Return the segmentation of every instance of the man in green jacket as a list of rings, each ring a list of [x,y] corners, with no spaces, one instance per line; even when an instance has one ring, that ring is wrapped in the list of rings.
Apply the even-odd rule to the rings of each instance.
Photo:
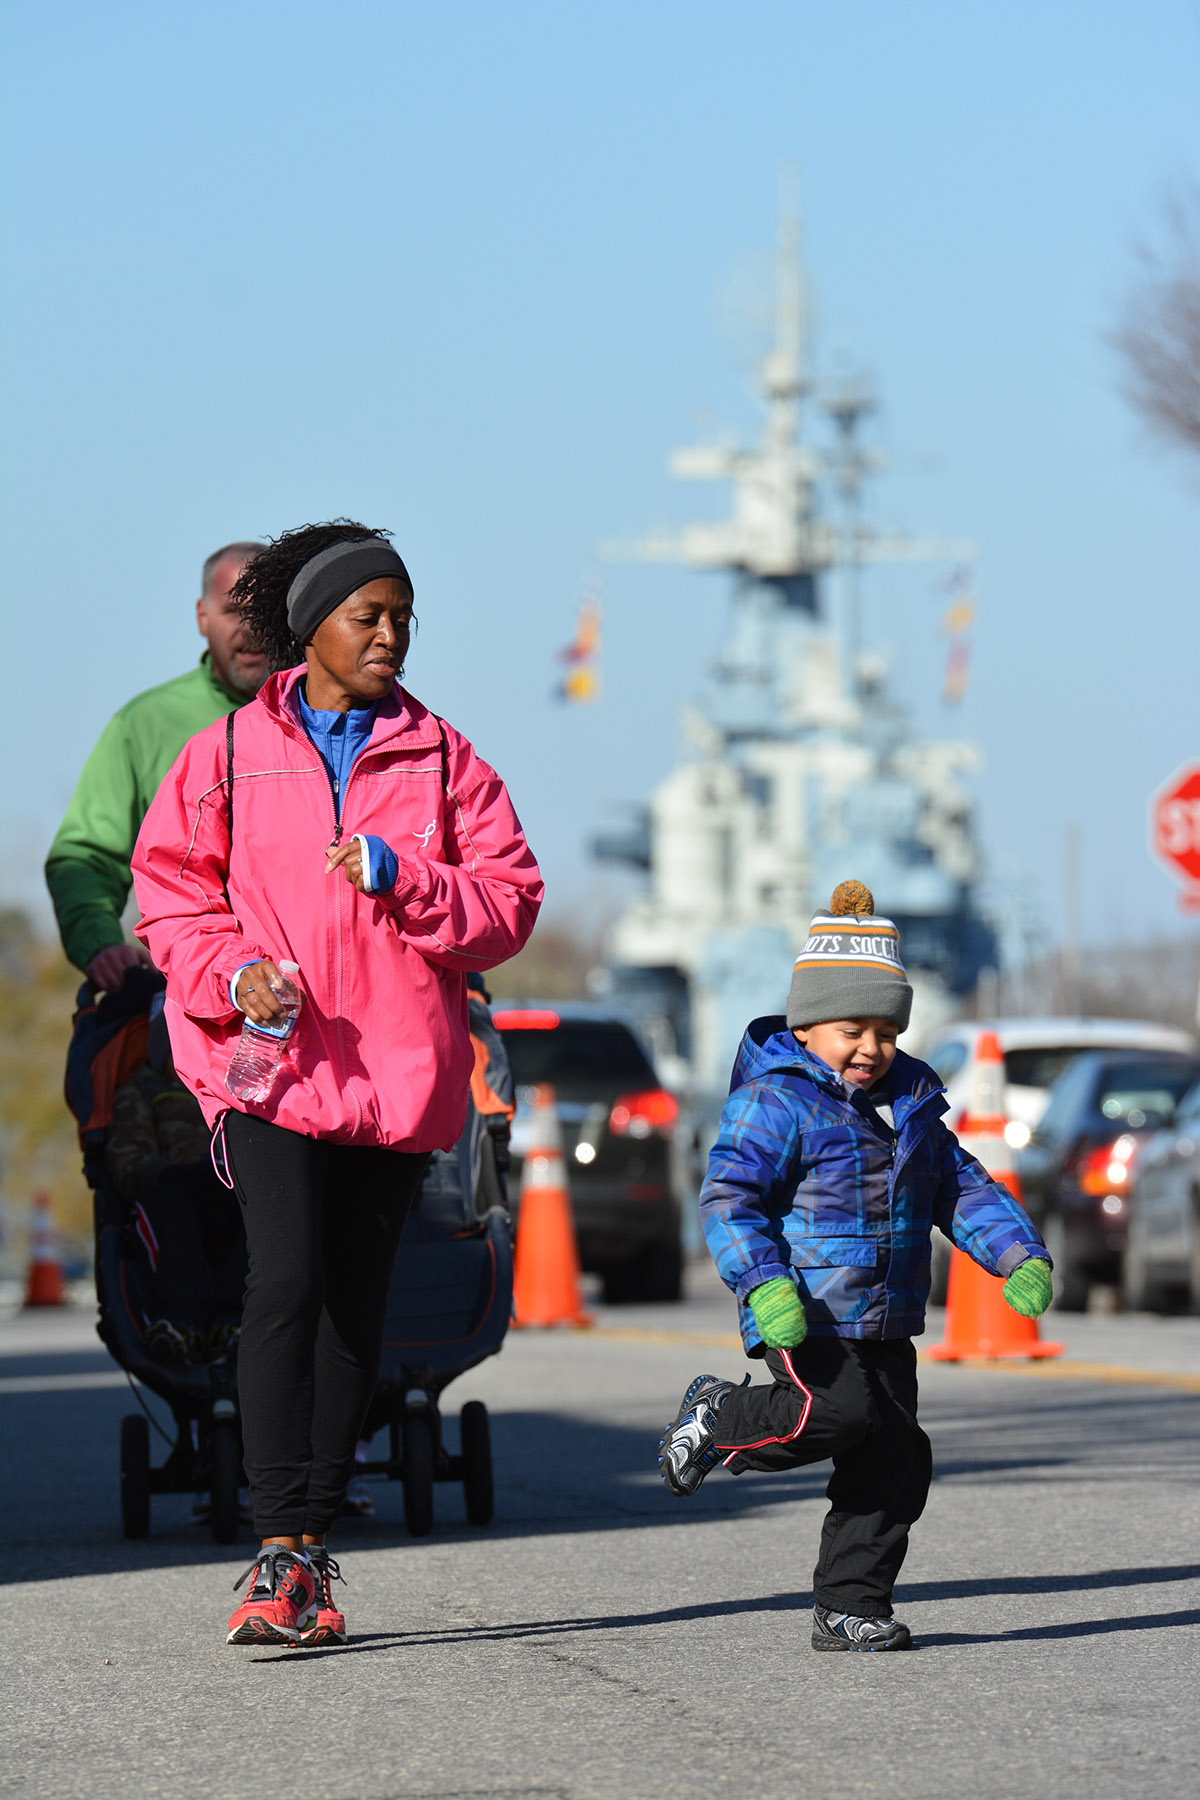
[[[267,673],[265,659],[249,651],[241,619],[230,603],[229,591],[245,564],[262,545],[239,541],[216,550],[203,564],[202,593],[196,604],[197,625],[208,646],[196,669],[131,698],[110,720],[87,761],[47,859],[45,872],[66,956],[102,990],[119,987],[129,966],[149,961],[142,947],[125,942],[121,919],[131,886],[130,858],[141,823],[161,781],[189,737],[253,698]]]

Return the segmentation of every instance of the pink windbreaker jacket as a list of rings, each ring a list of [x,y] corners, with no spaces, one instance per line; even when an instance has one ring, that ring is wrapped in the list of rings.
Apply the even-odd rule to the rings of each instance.
[[[233,1102],[223,1083],[243,1017],[230,1001],[229,982],[239,967],[263,956],[296,961],[305,1004],[268,1100],[241,1108],[303,1135],[414,1152],[451,1147],[463,1128],[473,1055],[468,1032],[465,973],[505,962],[530,936],[543,893],[540,875],[502,781],[458,732],[443,723],[447,756],[445,789],[438,721],[400,687],[380,707],[370,736],[343,787],[340,836],[373,833],[388,842],[401,863],[393,895],[360,894],[339,870],[325,875],[326,850],[335,834],[334,804],[324,764],[302,726],[295,694],[303,669],[271,676],[254,700],[236,714],[231,855],[224,719],[185,744],[146,815],[132,858],[141,940],[167,978],[167,1017],[176,1068],[212,1124]]]

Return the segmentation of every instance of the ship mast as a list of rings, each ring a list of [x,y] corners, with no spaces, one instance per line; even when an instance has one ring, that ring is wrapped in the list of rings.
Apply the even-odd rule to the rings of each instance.
[[[865,563],[970,558],[974,546],[874,531],[863,518],[863,490],[884,459],[860,434],[875,399],[861,376],[821,393],[812,377],[807,294],[796,209],[784,204],[778,232],[773,341],[757,372],[765,417],[754,448],[707,442],[675,451],[667,466],[678,477],[731,483],[729,515],[601,551],[614,557],[726,570],[734,577],[729,632],[703,697],[683,715],[689,754],[654,787],[631,837],[597,842],[597,855],[639,869],[648,881],[612,928],[611,963],[617,989],[660,1043],[685,1056],[696,1089],[721,1094],[746,1017],[779,1011],[795,951],[811,913],[848,874],[868,883],[906,930],[906,953],[929,995],[962,995],[995,955],[993,936],[972,903],[978,865],[963,774],[976,763],[973,745],[918,741],[881,681],[868,683],[860,654],[859,575]],[[813,401],[833,428],[822,442],[805,439]],[[834,500],[831,514],[818,503],[824,491]]]
[[[850,688],[858,649],[857,571],[866,563],[969,559],[975,552],[970,541],[922,539],[870,530],[862,520],[861,495],[866,477],[885,466],[881,452],[858,442],[859,423],[876,405],[861,377],[828,395],[822,406],[836,428],[836,441],[829,448],[805,442],[801,432],[803,401],[810,394],[807,291],[796,212],[785,203],[778,228],[774,344],[761,362],[758,385],[765,401],[765,419],[759,446],[749,450],[711,442],[675,450],[668,459],[669,473],[686,480],[728,480],[733,486],[732,513],[726,520],[693,524],[676,533],[651,534],[630,542],[601,544],[599,554],[611,560],[671,562],[702,569],[726,569],[737,578],[738,594],[764,611],[798,611],[818,617],[817,578],[826,570],[845,568],[851,593],[844,624],[841,663]],[[823,480],[838,490],[845,515],[840,525],[820,517],[816,491]]]

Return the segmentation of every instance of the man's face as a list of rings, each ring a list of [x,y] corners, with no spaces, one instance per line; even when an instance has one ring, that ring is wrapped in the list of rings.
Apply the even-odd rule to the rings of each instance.
[[[223,684],[236,692],[250,696],[257,692],[268,672],[266,660],[262,655],[248,651],[246,632],[240,616],[230,604],[229,591],[245,564],[228,557],[216,565],[210,587],[197,603],[197,622],[200,633],[207,641],[214,673]]]

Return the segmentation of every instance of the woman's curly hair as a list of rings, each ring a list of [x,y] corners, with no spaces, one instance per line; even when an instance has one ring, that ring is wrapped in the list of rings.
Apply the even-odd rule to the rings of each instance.
[[[286,604],[288,591],[296,575],[309,560],[335,543],[390,539],[390,532],[373,529],[343,517],[326,523],[298,527],[272,539],[244,567],[229,594],[257,648],[267,659],[272,672],[291,668],[305,661],[304,648],[288,626]]]

